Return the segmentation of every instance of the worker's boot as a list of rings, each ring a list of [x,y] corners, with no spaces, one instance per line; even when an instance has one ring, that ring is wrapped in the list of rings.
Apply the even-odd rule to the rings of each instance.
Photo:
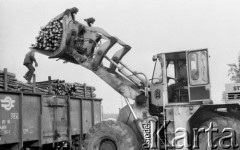
[[[27,81],[29,77],[29,71],[22,77],[25,78]]]
[[[26,75],[25,75],[22,77],[25,78],[27,81],[28,79]]]

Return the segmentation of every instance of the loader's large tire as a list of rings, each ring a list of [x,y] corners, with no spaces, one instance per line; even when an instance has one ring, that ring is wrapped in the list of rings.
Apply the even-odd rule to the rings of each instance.
[[[87,133],[86,139],[84,143],[85,150],[140,150],[142,149],[139,141],[137,141],[137,138],[135,134],[128,126],[123,123],[122,122],[109,120],[110,121],[101,121],[103,122],[97,124],[90,129],[88,135]]]
[[[212,144],[216,145],[217,147],[213,150],[221,150],[225,149],[232,150],[239,150],[240,148],[240,121],[237,119],[232,118],[228,117],[215,117],[203,123],[200,128],[209,129],[210,124],[212,121],[213,128],[217,128],[218,130],[218,132],[212,132]],[[234,139],[233,137],[233,140],[236,140],[232,143],[236,146],[237,145],[239,146],[234,148],[233,146],[232,146],[228,148],[227,147],[225,148],[220,146],[219,141],[224,141],[219,139],[231,135],[231,134],[232,133],[228,132],[223,133],[224,128],[231,128],[235,132],[236,138]],[[199,144],[200,150],[211,150],[211,149],[208,145],[209,141],[208,138],[208,133],[203,133],[205,134],[200,133],[199,138]],[[230,139],[230,138],[225,140],[225,146],[231,144]]]

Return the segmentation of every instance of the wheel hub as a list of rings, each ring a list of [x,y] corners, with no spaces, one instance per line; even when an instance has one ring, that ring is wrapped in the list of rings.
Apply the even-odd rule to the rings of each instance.
[[[117,147],[114,141],[107,139],[108,140],[104,140],[101,142],[99,150],[117,150]]]

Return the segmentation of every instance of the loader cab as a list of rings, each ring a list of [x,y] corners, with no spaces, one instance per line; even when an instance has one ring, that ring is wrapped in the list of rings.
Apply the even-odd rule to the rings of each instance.
[[[152,77],[150,89],[151,93],[151,103],[157,106],[174,105],[184,104],[189,103],[203,103],[210,100],[210,81],[209,76],[208,53],[208,49],[199,49],[201,50],[181,51],[180,52],[162,53],[154,56],[153,59],[155,63],[154,69]]]

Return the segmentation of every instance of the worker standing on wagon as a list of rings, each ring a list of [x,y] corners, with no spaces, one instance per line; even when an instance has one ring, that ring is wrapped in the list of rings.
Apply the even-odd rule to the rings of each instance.
[[[25,56],[23,64],[24,65],[28,68],[28,72],[23,76],[28,82],[29,83],[30,83],[34,73],[35,69],[33,66],[33,62],[35,63],[35,67],[39,66],[38,65],[38,64],[35,58],[35,52],[31,50],[25,55]]]

